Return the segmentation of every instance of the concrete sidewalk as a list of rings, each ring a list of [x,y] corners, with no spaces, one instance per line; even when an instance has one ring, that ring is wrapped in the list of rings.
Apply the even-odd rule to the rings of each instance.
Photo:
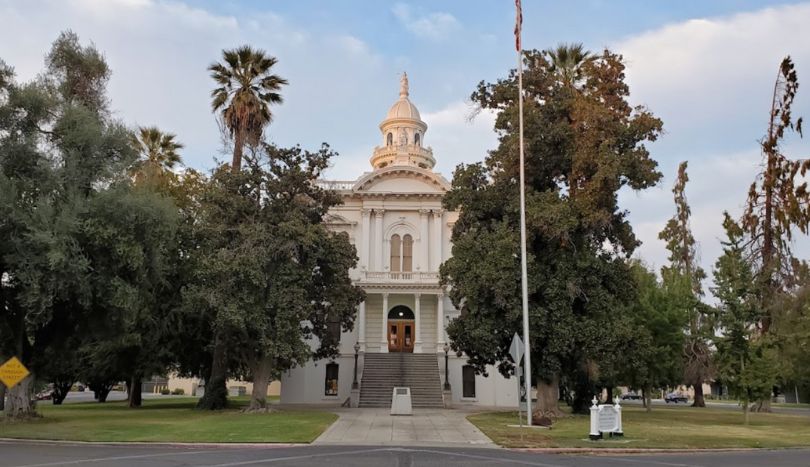
[[[454,446],[497,447],[491,440],[466,419],[468,412],[462,410],[432,409],[414,409],[412,416],[390,416],[390,409],[339,409],[334,412],[340,416],[338,420],[318,438],[312,443],[320,445],[365,445],[430,446]]]

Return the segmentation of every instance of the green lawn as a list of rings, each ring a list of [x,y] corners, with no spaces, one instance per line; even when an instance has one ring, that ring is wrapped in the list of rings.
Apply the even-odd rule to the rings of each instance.
[[[14,422],[0,419],[0,438],[23,438],[57,440],[100,441],[225,442],[307,443],[312,441],[338,418],[335,414],[314,410],[280,410],[267,414],[244,414],[238,410],[247,404],[247,398],[237,398],[233,402],[234,408],[219,412],[200,411],[194,410],[195,398],[170,398],[164,399],[146,399],[141,409],[128,409],[123,402],[100,403],[82,403],[54,406],[49,403],[40,403],[38,407],[43,417],[32,421]]]
[[[779,448],[805,446],[810,445],[810,416],[753,413],[748,426],[744,426],[742,413],[726,409],[698,408],[654,407],[652,413],[647,413],[641,407],[623,407],[623,423],[624,437],[592,442],[588,440],[589,416],[569,416],[560,419],[551,430],[535,428],[513,428],[506,426],[518,423],[516,412],[500,412],[471,415],[467,418],[498,444],[507,447],[541,447],[656,448],[684,449],[707,448]]]

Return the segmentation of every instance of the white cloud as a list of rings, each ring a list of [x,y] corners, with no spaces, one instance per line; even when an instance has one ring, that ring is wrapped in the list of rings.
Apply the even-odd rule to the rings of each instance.
[[[434,12],[423,14],[415,14],[409,5],[402,3],[397,3],[391,10],[397,18],[410,32],[419,37],[430,39],[441,39],[446,37],[460,28],[460,24],[454,16],[448,13],[442,12]]]
[[[675,209],[670,191],[678,162],[688,159],[690,180],[686,191],[692,210],[692,228],[700,247],[703,267],[709,272],[721,251],[722,213],[725,209],[736,216],[741,214],[748,188],[760,168],[761,160],[758,142],[766,130],[768,112],[778,65],[784,56],[790,54],[796,64],[800,82],[810,81],[810,33],[805,20],[810,17],[810,4],[783,6],[718,18],[696,19],[670,25],[625,39],[611,48],[625,55],[632,102],[647,104],[664,122],[666,132],[661,141],[651,145],[652,156],[659,161],[666,178],[660,187],[640,194],[622,193],[621,204],[630,209],[635,232],[644,243],[638,252],[645,260],[659,267],[666,262],[667,252],[657,235]],[[810,115],[810,91],[801,87],[794,110],[797,115]],[[809,152],[806,143],[790,140],[787,146],[789,154],[801,155]],[[810,258],[810,241],[805,237],[796,243],[795,253]]]
[[[120,0],[103,1],[79,0],[47,0],[20,2],[0,0],[0,17],[4,19],[4,28],[0,29],[0,57],[15,68],[20,81],[32,79],[43,67],[43,58],[60,31],[72,28],[84,43],[92,42],[103,52],[113,72],[108,89],[114,112],[129,125],[155,125],[177,134],[186,147],[183,154],[187,165],[210,169],[221,145],[218,131],[210,109],[211,80],[206,69],[209,64],[221,58],[221,51],[247,43],[264,50],[280,59],[275,71],[291,83],[282,91],[286,102],[274,109],[275,120],[269,131],[274,140],[285,145],[303,143],[307,148],[327,140],[340,150],[351,144],[366,130],[373,131],[376,125],[373,101],[362,99],[366,94],[385,95],[381,89],[396,89],[396,80],[385,81],[383,61],[362,40],[342,31],[320,31],[317,35],[273,12],[263,12],[244,17],[213,13],[178,1]]]
[[[425,136],[425,143],[432,147],[437,161],[436,170],[442,172],[449,180],[452,172],[459,163],[471,163],[483,161],[487,154],[487,150],[494,149],[497,145],[497,136],[494,131],[495,112],[484,110],[476,114],[474,105],[460,100],[435,111],[422,113],[422,118],[428,125],[428,131]]]

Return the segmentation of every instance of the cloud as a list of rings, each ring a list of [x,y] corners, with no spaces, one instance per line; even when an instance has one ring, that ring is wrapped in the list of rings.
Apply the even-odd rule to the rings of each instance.
[[[398,3],[391,9],[396,17],[406,28],[409,31],[418,37],[435,40],[445,38],[460,28],[460,24],[454,16],[448,13],[440,12],[435,12],[419,15],[415,15],[410,6],[403,3]]]
[[[215,13],[175,1],[141,0],[111,0],[102,2],[87,0],[48,0],[17,2],[0,0],[0,17],[4,18],[4,28],[0,29],[0,57],[14,67],[20,80],[30,80],[43,68],[43,58],[60,31],[72,28],[84,43],[93,42],[104,54],[113,72],[108,89],[115,115],[129,125],[154,125],[177,134],[186,147],[183,153],[186,164],[198,168],[211,168],[221,146],[219,132],[210,109],[211,80],[206,69],[209,64],[221,58],[221,51],[247,43],[264,50],[280,59],[274,71],[291,82],[283,91],[285,103],[274,108],[274,122],[268,130],[272,139],[283,145],[302,143],[307,148],[327,140],[340,150],[350,145],[366,130],[373,131],[377,123],[374,110],[382,112],[365,94],[384,95],[383,88],[394,94],[397,82],[392,71],[390,81],[386,80],[383,61],[364,41],[343,31],[321,30],[316,34],[274,12],[266,11],[242,17]]]
[[[773,85],[779,63],[784,56],[790,54],[797,66],[800,82],[810,79],[810,48],[803,46],[810,42],[810,30],[803,19],[810,17],[810,4],[781,6],[716,18],[701,18],[673,24],[621,40],[611,48],[623,54],[627,63],[627,77],[631,90],[631,101],[649,106],[664,122],[666,132],[659,142],[650,145],[653,157],[659,161],[665,178],[660,187],[637,194],[623,191],[621,198],[622,205],[630,209],[632,222],[638,236],[644,243],[638,252],[645,260],[659,267],[666,263],[667,251],[657,235],[674,211],[671,190],[678,162],[688,159],[690,181],[686,189],[692,212],[692,228],[701,250],[702,265],[708,272],[722,252],[720,242],[724,235],[721,225],[724,209],[737,217],[741,214],[749,186],[760,169],[761,156],[758,142],[765,132]],[[797,115],[810,115],[810,92],[800,89],[794,110]],[[809,153],[806,144],[790,139],[785,146],[787,153],[797,156]],[[810,243],[806,236],[796,242],[795,253],[810,258]]]
[[[476,114],[474,104],[457,101],[435,111],[422,113],[422,118],[428,125],[428,130],[425,136],[425,143],[432,147],[437,164],[435,170],[441,172],[450,180],[453,171],[458,164],[483,161],[488,151],[497,147],[497,136],[494,132],[495,113],[486,109]]]

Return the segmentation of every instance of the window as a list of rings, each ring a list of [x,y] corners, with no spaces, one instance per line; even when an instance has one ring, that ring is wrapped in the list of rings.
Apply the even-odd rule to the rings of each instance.
[[[412,237],[407,233],[403,238],[403,242],[402,267],[402,272],[411,272],[413,269],[412,259],[413,241]]]
[[[401,241],[399,235],[396,234],[391,237],[390,270],[392,272],[401,272]]]
[[[386,143],[388,147],[393,145],[393,134],[389,132],[387,135]]]
[[[332,362],[326,365],[325,384],[325,396],[338,396],[338,384],[339,366],[336,362]]]
[[[462,397],[467,398],[476,398],[475,385],[475,371],[473,367],[465,364],[462,368]]]
[[[414,138],[414,142],[416,146],[419,146],[420,144],[420,134],[417,132],[416,131]]]

